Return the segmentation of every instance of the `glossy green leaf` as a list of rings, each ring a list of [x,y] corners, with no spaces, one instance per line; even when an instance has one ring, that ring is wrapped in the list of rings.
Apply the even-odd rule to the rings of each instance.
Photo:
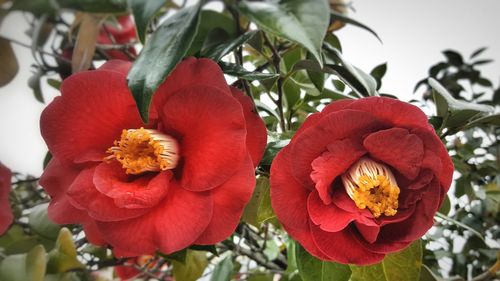
[[[56,225],[49,219],[47,211],[48,209],[48,203],[44,203],[46,204],[41,204],[34,207],[31,211],[28,218],[28,222],[34,232],[43,237],[48,239],[55,240],[58,236],[60,230],[60,226]]]
[[[228,281],[231,279],[233,268],[233,264],[232,260],[230,256],[228,256],[225,258],[216,265],[212,274],[210,281]]]
[[[441,205],[439,211],[441,213],[447,216],[450,211],[451,207],[451,203],[448,195],[445,195],[444,200]]]
[[[199,279],[202,275],[205,269],[208,264],[208,260],[205,252],[196,251],[188,250],[186,256],[186,262],[182,263],[178,261],[172,261],[173,269],[173,274],[176,280],[195,281]]]
[[[128,84],[143,120],[147,122],[149,118],[149,109],[152,98],[156,90],[182,59],[188,50],[195,36],[199,21],[199,13],[203,0],[197,5],[185,8],[166,19],[152,35],[139,56],[132,66],[127,76]]]
[[[387,63],[383,63],[375,67],[370,73],[371,76],[374,77],[377,82],[377,89],[378,91],[381,87],[382,83],[382,79],[385,75],[387,71]]]
[[[93,13],[123,13],[127,11],[126,0],[59,0],[55,1],[51,0],[15,0],[11,9],[30,12],[36,15],[55,13],[58,9],[63,8],[76,10]]]
[[[500,114],[492,114],[494,115],[490,115],[479,118],[472,121],[468,124],[467,124],[466,128],[471,128],[475,126],[485,125],[494,126],[500,126]]]
[[[227,34],[229,38],[236,38],[236,24],[233,18],[225,14],[221,13],[211,10],[202,10],[200,13],[200,21],[198,29],[195,37],[187,54],[190,55],[194,55],[198,53],[206,43],[207,38],[212,31],[217,30],[223,31]]]
[[[278,75],[273,73],[267,73],[247,71],[246,69],[241,66],[236,64],[223,62],[219,62],[219,65],[224,73],[228,75],[247,80],[251,81],[256,80],[262,80],[273,79],[277,77],[278,77]]]
[[[343,57],[339,50],[327,46],[326,49],[330,55],[334,57],[341,65],[327,65],[336,71],[338,75],[346,84],[350,85],[353,90],[364,96],[377,96],[377,82],[373,77],[362,70],[352,65],[346,60]],[[359,87],[360,84],[363,87]]]
[[[470,55],[470,59],[472,59],[478,56],[486,50],[487,50],[487,47],[484,47],[480,48],[475,51]]]
[[[480,117],[486,113],[493,112],[494,108],[488,105],[472,103],[456,99],[450,94],[446,88],[433,78],[429,78],[428,81],[429,85],[433,88],[435,94],[439,95],[439,98],[435,99],[438,110],[438,116],[446,115],[445,122],[445,126],[452,128],[463,126],[467,124],[472,119]],[[446,109],[448,113],[444,113]]]
[[[127,0],[127,3],[133,14],[136,26],[137,32],[138,37],[144,45],[147,28],[150,21],[153,17],[159,10],[159,9],[165,5],[165,0]]]
[[[463,64],[464,62],[462,57],[458,52],[451,50],[446,50],[442,52],[446,57],[448,61],[451,65],[458,66],[464,65]]]
[[[228,43],[216,46],[212,49],[203,55],[203,56],[211,59],[218,62],[220,60],[226,55],[233,51],[245,43],[253,37],[258,31],[253,30],[255,31],[250,31],[243,34],[234,40]]]
[[[329,24],[329,9],[327,0],[311,0],[307,1],[299,0],[284,0],[279,2],[275,1],[255,2],[245,1],[241,1],[238,6],[240,13],[246,16],[258,26],[262,30],[283,38],[293,41],[305,47],[316,59],[322,65],[321,50],[321,46]]]
[[[331,52],[335,52],[335,56],[343,65],[333,64],[328,64],[321,68],[314,60],[303,60],[296,63],[293,68],[296,71],[304,69],[312,71],[328,73],[337,75],[344,83],[348,85],[360,96],[369,96],[378,95],[376,88],[377,88],[377,84],[374,78],[363,71],[353,66],[342,58],[340,53],[337,50],[331,49]]]
[[[331,14],[333,19],[341,21],[345,23],[353,25],[361,28],[364,29],[374,35],[381,43],[382,41],[378,35],[374,30],[367,26],[347,16],[333,10],[331,10]]]
[[[160,255],[172,261],[177,261],[177,262],[185,264],[186,262],[188,250],[187,249],[183,249],[178,251],[167,255],[163,254],[160,253]]]
[[[301,277],[303,281],[348,281],[351,275],[351,271],[348,265],[341,264],[330,262],[322,261],[310,255],[301,245],[297,243],[295,249],[295,255],[298,269]],[[370,278],[365,280],[371,280]]]
[[[93,13],[123,13],[127,11],[127,7],[126,0],[57,0],[57,3],[63,8],[75,9],[76,10]],[[48,1],[53,3],[55,1],[49,0]]]
[[[249,202],[246,206],[242,216],[242,221],[246,222],[255,226],[259,228],[262,223],[274,217],[275,217],[274,213],[271,206],[270,197],[270,190],[269,179],[266,177],[259,177],[256,181],[256,185],[252,197]]]
[[[402,280],[411,281],[418,281],[420,278],[420,274],[422,263],[422,245],[420,240],[417,240],[405,249],[399,252],[387,255],[381,263],[369,266],[357,266],[351,265],[352,274],[351,279],[353,281],[362,281],[366,280],[381,281],[398,281]]]

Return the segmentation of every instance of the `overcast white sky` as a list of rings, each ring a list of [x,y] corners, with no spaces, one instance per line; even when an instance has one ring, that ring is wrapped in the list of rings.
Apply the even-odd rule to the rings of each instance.
[[[367,32],[356,27],[348,26],[337,33],[341,40],[345,57],[353,64],[368,72],[375,66],[383,62],[388,62],[388,72],[384,80],[382,92],[391,93],[405,100],[411,99],[413,88],[417,81],[425,77],[430,66],[442,59],[440,52],[449,47],[467,55],[479,47],[488,46],[485,56],[500,61],[500,39],[499,35],[500,19],[497,14],[500,10],[500,0],[420,0],[416,1],[402,0],[353,0],[356,12],[349,15],[376,30],[383,41],[382,45],[377,39]],[[0,89],[0,161],[9,166],[12,170],[37,176],[42,172],[42,161],[46,152],[46,147],[39,133],[39,116],[45,105],[38,102],[32,97],[32,92],[27,86],[27,80],[30,74],[30,66],[33,62],[29,49],[16,47],[16,52],[21,68],[18,76],[11,84]],[[20,15],[6,18],[0,29],[0,35],[29,43],[28,39],[23,33],[27,26]],[[497,87],[500,75],[499,61],[484,68],[486,74]],[[44,87],[45,98],[50,101],[57,93]]]

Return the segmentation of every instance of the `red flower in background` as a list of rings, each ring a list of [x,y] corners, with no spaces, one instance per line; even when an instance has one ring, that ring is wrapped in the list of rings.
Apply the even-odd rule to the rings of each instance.
[[[114,26],[110,24],[103,24],[103,25],[98,36],[97,41],[100,44],[128,44],[133,42],[137,40],[137,35],[134,21],[131,15],[117,17],[117,21],[118,25]],[[130,60],[130,58],[124,51],[120,50],[108,50],[104,53],[112,59]],[[126,50],[128,53],[134,56],[137,55],[135,48],[132,46]]]
[[[124,265],[120,266],[116,266],[114,267],[116,275],[120,280],[124,281],[129,280],[133,280],[140,277],[144,273],[139,269],[145,268],[149,270],[158,267],[158,265],[153,256],[140,256],[133,258],[127,259]],[[168,267],[168,264],[162,264],[160,268],[156,268],[159,270],[163,270],[163,267]],[[172,277],[165,277],[168,279],[161,279],[167,281],[171,281],[175,279]]]
[[[53,156],[40,181],[52,199],[49,208],[49,216],[56,222],[62,224],[82,223],[90,241],[97,244],[109,243],[117,256],[136,256],[154,253],[157,249],[164,253],[172,253],[193,244],[213,244],[227,238],[236,228],[245,205],[251,197],[255,181],[254,168],[260,160],[266,143],[266,130],[262,120],[254,111],[251,100],[236,89],[228,86],[219,67],[211,60],[189,58],[179,64],[157,91],[152,104],[149,125],[142,122],[126,83],[126,75],[131,64],[123,61],[110,61],[97,70],[78,73],[64,81],[61,88],[62,96],[55,99],[44,111],[41,118],[41,132]]]
[[[297,132],[289,144],[276,156],[271,169],[271,199],[276,215],[290,235],[301,243],[306,250],[320,259],[361,265],[380,262],[387,253],[399,251],[422,236],[433,224],[433,217],[443,200],[452,180],[453,166],[446,149],[429,124],[424,113],[415,106],[393,99],[373,97],[357,100],[343,100],[332,103],[321,112],[311,115]]]
[[[11,189],[11,179],[12,175],[10,170],[1,163],[0,164],[0,236],[6,232],[13,220],[13,216],[12,211],[10,207],[9,197],[9,193]]]

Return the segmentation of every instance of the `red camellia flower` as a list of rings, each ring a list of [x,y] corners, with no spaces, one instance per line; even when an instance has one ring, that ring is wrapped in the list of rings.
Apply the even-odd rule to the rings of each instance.
[[[10,170],[1,163],[0,164],[0,236],[6,232],[13,220],[13,216],[12,211],[10,207],[9,197],[9,193],[11,189],[11,177],[12,175]]]
[[[182,249],[192,244],[213,244],[227,238],[236,228],[245,205],[251,197],[255,181],[254,168],[259,162],[266,144],[266,130],[263,122],[253,109],[252,101],[238,90],[228,86],[218,65],[211,60],[188,58],[179,64],[157,91],[152,102],[149,124],[143,124],[132,96],[127,87],[126,78],[130,63],[123,61],[109,61],[97,70],[74,74],[63,82],[61,89],[62,96],[55,99],[44,111],[41,118],[41,132],[53,156],[40,181],[52,199],[49,208],[49,217],[61,224],[81,223],[90,241],[96,244],[109,243],[117,256],[138,256],[153,253],[157,250],[168,254]]]
[[[453,166],[447,151],[428,122],[424,113],[415,106],[393,99],[378,97],[371,97],[362,99],[337,101],[327,106],[322,112],[311,115],[297,132],[290,142],[276,157],[271,168],[271,201],[277,216],[289,234],[313,255],[323,260],[360,265],[371,264],[381,261],[385,254],[401,250],[422,236],[433,224],[433,217],[443,200],[452,180]]]

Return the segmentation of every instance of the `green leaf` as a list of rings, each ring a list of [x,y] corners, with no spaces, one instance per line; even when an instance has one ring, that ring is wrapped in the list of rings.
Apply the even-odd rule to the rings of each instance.
[[[382,83],[382,79],[385,75],[387,70],[387,63],[383,63],[375,67],[370,73],[371,76],[374,77],[377,82],[377,89],[378,91],[381,87]]]
[[[440,207],[439,212],[447,216],[450,211],[451,207],[451,203],[448,195],[445,195],[444,200],[442,203],[442,205]]]
[[[35,237],[26,235],[23,229],[20,225],[13,224],[7,232],[0,236],[0,248],[4,248],[3,253],[10,255],[22,253],[25,253],[30,250],[34,247],[40,243]]]
[[[34,232],[39,235],[43,237],[51,240],[55,240],[58,236],[60,229],[60,227],[52,222],[49,218],[47,213],[48,203],[44,203],[46,204],[41,204],[34,207],[31,211],[28,217],[28,222]]]
[[[210,58],[218,62],[220,60],[226,55],[242,45],[252,38],[258,31],[254,30],[245,33],[240,36],[234,40],[228,43],[219,45],[215,47],[203,55],[205,57]]]
[[[127,3],[133,14],[136,26],[138,37],[144,45],[146,33],[149,22],[158,11],[162,7],[165,5],[165,0],[127,0]]]
[[[76,10],[93,13],[122,13],[127,12],[127,7],[126,0],[58,0],[57,3],[63,8],[75,9]],[[47,0],[50,2],[56,2],[51,0]],[[152,1],[148,0],[146,1]]]
[[[194,6],[184,8],[165,20],[153,34],[150,38],[139,56],[132,66],[127,77],[128,84],[143,120],[147,123],[149,118],[149,107],[153,96],[156,90],[182,59],[188,50],[195,36],[199,21],[199,14],[203,1],[200,1],[200,3]]]
[[[341,21],[345,23],[353,25],[361,28],[364,29],[369,32],[373,35],[382,43],[382,41],[376,32],[367,26],[347,16],[333,10],[331,10],[331,15],[333,19]]]
[[[362,281],[366,280],[381,281],[398,281],[402,280],[409,281],[418,281],[420,278],[420,274],[422,263],[422,249],[421,240],[417,240],[405,249],[399,252],[387,255],[381,263],[369,266],[357,266],[351,265],[352,274],[351,279],[353,281]]]
[[[13,255],[5,257],[0,264],[0,280],[19,281],[24,281],[28,280],[33,281],[43,281],[45,275],[47,259],[45,249],[40,244],[30,250],[28,253]]]
[[[59,233],[56,243],[56,247],[49,253],[49,259],[47,265],[47,273],[62,273],[67,272],[73,270],[82,269],[86,267],[77,259],[77,253],[75,245],[73,241],[72,235],[70,231],[66,228],[62,228]]]
[[[233,19],[225,14],[210,10],[202,10],[200,13],[200,21],[198,29],[195,37],[187,54],[190,55],[194,55],[198,53],[202,48],[208,37],[210,33],[216,30],[224,31],[231,38],[236,37],[236,24]]]
[[[284,0],[279,2],[275,1],[259,2],[241,1],[238,6],[240,12],[254,22],[262,30],[297,43],[305,47],[315,58],[322,66],[321,50],[321,46],[329,24],[329,9],[327,1],[323,0],[311,0],[307,1],[299,0]]]
[[[228,256],[225,258],[216,265],[212,274],[210,281],[229,281],[231,278],[232,273],[233,269],[233,264],[232,260],[230,256]]]
[[[255,226],[259,228],[262,223],[270,219],[275,217],[271,204],[270,197],[270,190],[269,179],[266,177],[259,177],[256,181],[256,186],[254,192],[250,201],[245,208],[242,217],[242,221],[246,222]]]
[[[288,140],[281,140],[273,141],[268,143],[265,150],[264,155],[261,161],[261,165],[271,165],[272,162],[277,153],[284,147],[289,144],[290,140],[286,139]]]
[[[428,81],[429,85],[433,88],[435,94],[439,95],[439,99],[435,99],[438,111],[438,116],[444,117],[444,116],[448,115],[445,121],[445,126],[453,128],[464,125],[471,120],[493,111],[495,109],[491,106],[481,104],[477,104],[455,99],[448,91],[446,88],[441,85],[438,81],[433,78],[429,78]],[[449,113],[445,114],[445,109]]]
[[[492,114],[494,115],[490,115],[479,118],[474,120],[468,124],[467,124],[466,128],[471,128],[476,126],[485,125],[496,126],[500,126],[500,114]]]
[[[310,255],[301,245],[297,243],[295,249],[295,256],[299,273],[303,281],[348,281],[351,275],[351,271],[348,265],[341,264],[330,262],[322,261]],[[365,280],[371,280],[370,278]]]
[[[464,62],[462,57],[458,52],[451,50],[447,50],[443,51],[443,53],[446,57],[449,63],[454,66],[459,66],[463,65]]]
[[[244,68],[241,66],[236,64],[223,62],[219,62],[219,65],[225,74],[247,80],[251,81],[256,80],[260,80],[273,79],[277,77],[278,77],[278,75],[273,73],[268,73],[254,72],[248,71]]]
[[[344,83],[350,86],[352,90],[356,92],[360,97],[374,95],[378,95],[376,88],[377,86],[375,79],[361,70],[351,65],[341,57],[339,52],[336,50],[333,52],[337,52],[335,55],[337,59],[342,60],[343,65],[338,65],[328,64],[322,68],[320,67],[318,63],[312,60],[303,60],[298,62],[294,65],[293,70],[296,71],[304,69],[312,71],[321,72],[337,75]]]
[[[173,274],[176,280],[195,281],[199,279],[202,275],[205,269],[208,264],[208,260],[204,252],[188,250],[186,257],[186,262],[182,263],[177,261],[172,261],[173,269]]]
[[[483,47],[481,48],[480,48],[475,51],[470,55],[470,59],[472,59],[476,57],[482,53],[486,50],[487,50],[487,47]]]
[[[185,264],[186,262],[187,254],[188,250],[187,249],[183,249],[178,251],[167,255],[165,254],[159,253],[159,255],[160,255],[171,261],[176,261]]]
[[[339,77],[355,91],[364,96],[377,96],[377,83],[375,79],[370,75],[366,73],[362,70],[352,65],[346,60],[343,57],[340,51],[327,45],[325,48],[332,57],[342,65],[327,65],[336,72]]]

